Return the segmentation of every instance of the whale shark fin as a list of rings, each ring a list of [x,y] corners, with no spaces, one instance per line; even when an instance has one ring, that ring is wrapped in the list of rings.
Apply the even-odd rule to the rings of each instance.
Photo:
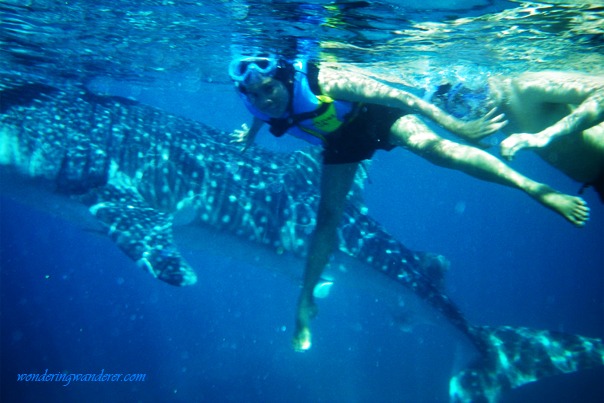
[[[197,280],[196,274],[184,260],[173,243],[172,224],[172,216],[150,207],[134,188],[117,186],[112,183],[96,189],[86,196],[90,211],[108,230],[108,235],[121,249],[141,267],[154,276],[170,284],[178,286],[193,285]]]
[[[450,381],[450,396],[452,402],[498,402],[502,392],[550,376],[570,373],[599,366],[604,363],[604,345],[600,339],[590,338],[558,332],[505,326],[501,327],[473,327],[477,337],[483,340],[487,350],[482,357],[453,377]]]

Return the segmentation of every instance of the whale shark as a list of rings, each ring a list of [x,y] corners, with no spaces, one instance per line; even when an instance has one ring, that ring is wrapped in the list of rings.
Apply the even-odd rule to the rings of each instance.
[[[58,209],[81,208],[134,263],[154,277],[174,286],[193,286],[198,280],[198,271],[184,259],[175,240],[175,228],[211,228],[277,255],[305,256],[308,238],[315,224],[320,172],[320,153],[314,149],[279,154],[254,145],[243,154],[227,134],[199,122],[173,115],[129,99],[95,94],[77,83],[60,88],[14,76],[0,76],[0,176],[2,193],[26,199],[33,188],[59,201]],[[349,281],[377,282],[377,293],[385,284],[415,297],[468,340],[475,350],[476,358],[465,368],[451,378],[449,387],[451,402],[497,402],[505,390],[519,387],[547,376],[569,373],[604,365],[604,343],[599,339],[552,331],[508,326],[491,327],[471,324],[445,292],[444,275],[449,262],[441,255],[409,250],[368,214],[362,195],[366,174],[361,169],[350,192],[342,222],[338,229],[339,253],[361,265],[361,270],[329,270],[317,290],[317,296],[325,296],[334,284]],[[36,196],[33,203],[52,204]]]

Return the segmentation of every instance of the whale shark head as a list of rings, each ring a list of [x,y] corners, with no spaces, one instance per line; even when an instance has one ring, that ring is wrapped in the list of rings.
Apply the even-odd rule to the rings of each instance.
[[[287,154],[274,153],[257,147],[243,155],[226,134],[196,122],[174,116],[121,98],[97,96],[81,88],[65,91],[34,83],[17,82],[3,91],[2,128],[0,132],[0,164],[16,171],[25,177],[45,180],[53,190],[82,201],[108,230],[109,235],[127,255],[156,277],[174,285],[191,285],[197,276],[179,254],[172,241],[172,224],[208,225],[282,252],[287,251],[304,257],[306,251],[306,241],[315,224],[318,198],[319,152],[313,149]],[[348,213],[347,221],[366,220],[357,207]],[[350,197],[360,202],[361,174]],[[345,250],[359,248],[348,244],[343,240]]]

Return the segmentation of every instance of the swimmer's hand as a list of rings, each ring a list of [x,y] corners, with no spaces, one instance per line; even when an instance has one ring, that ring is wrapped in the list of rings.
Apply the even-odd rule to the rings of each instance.
[[[254,141],[254,136],[250,135],[250,130],[247,124],[243,123],[240,129],[235,129],[230,135],[231,139],[230,143],[242,143],[243,145],[242,151],[246,151]]]
[[[505,114],[501,114],[494,116],[496,112],[496,108],[492,108],[484,117],[470,121],[462,121],[460,120],[453,131],[461,137],[470,142],[479,144],[480,140],[484,138],[506,126],[508,122],[505,118]]]
[[[312,336],[310,330],[310,321],[317,315],[318,309],[311,297],[304,297],[303,295],[300,299],[297,309],[296,324],[296,328],[292,344],[295,351],[302,352],[310,349],[312,344]]]

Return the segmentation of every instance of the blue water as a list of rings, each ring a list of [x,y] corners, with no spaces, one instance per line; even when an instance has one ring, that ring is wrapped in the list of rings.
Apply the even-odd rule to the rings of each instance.
[[[191,248],[182,252],[200,276],[197,286],[179,289],[155,280],[134,265],[106,236],[2,196],[0,206],[1,401],[10,402],[447,402],[449,379],[458,368],[460,340],[428,323],[419,324],[412,332],[401,331],[375,295],[334,288],[333,296],[320,302],[320,314],[313,323],[314,345],[308,353],[295,353],[291,347],[294,311],[298,290],[297,283],[248,262],[229,258],[227,250],[208,255]],[[508,325],[557,330],[594,337],[604,338],[604,208],[591,189],[583,196],[592,208],[592,218],[586,227],[578,230],[518,191],[484,183],[432,165],[402,149],[375,155],[365,196],[370,213],[409,248],[442,253],[451,261],[446,290],[474,324]],[[197,92],[147,88],[136,93],[139,100],[229,131],[250,118],[233,92],[226,86],[203,84]],[[604,371],[598,369],[541,381],[507,394],[505,402],[600,402],[604,400]],[[41,373],[145,374],[145,382],[75,382],[71,383],[17,382],[18,374]],[[525,174],[565,192],[575,194],[579,186],[526,151],[512,165]],[[265,133],[258,141],[266,147],[282,150],[302,147],[294,140],[275,140]],[[130,94],[132,86],[117,84],[113,92]]]
[[[65,221],[3,198],[1,206],[2,252],[2,401],[95,401],[364,402],[368,401],[439,402],[448,400],[448,377],[452,376],[458,340],[448,338],[429,325],[421,325],[412,333],[401,332],[374,296],[340,291],[321,303],[321,313],[314,323],[315,343],[311,351],[300,355],[290,348],[294,308],[298,290],[296,283],[247,263],[228,259],[224,255],[202,256],[186,249],[183,253],[200,275],[198,286],[180,289],[161,283],[139,269],[104,236],[81,229],[76,223]],[[575,228],[516,191],[487,184],[430,165],[407,152],[395,151],[376,155],[365,196],[371,213],[409,247],[442,253],[453,262],[446,288],[473,323],[555,329],[595,337],[604,337],[603,300],[603,246],[604,210],[591,191],[584,196],[592,207],[592,218],[586,229]],[[602,396],[601,372],[596,370],[541,383],[507,397],[519,401],[546,396],[548,401],[598,401]],[[50,372],[91,373],[146,373],[145,383],[15,383],[18,373],[41,373]],[[577,186],[527,154],[516,165],[531,172],[560,189],[573,192]],[[199,108],[200,120],[216,119],[215,109]],[[203,102],[193,96],[182,105]],[[266,136],[267,146],[281,146]],[[235,100],[221,97],[224,104]]]

